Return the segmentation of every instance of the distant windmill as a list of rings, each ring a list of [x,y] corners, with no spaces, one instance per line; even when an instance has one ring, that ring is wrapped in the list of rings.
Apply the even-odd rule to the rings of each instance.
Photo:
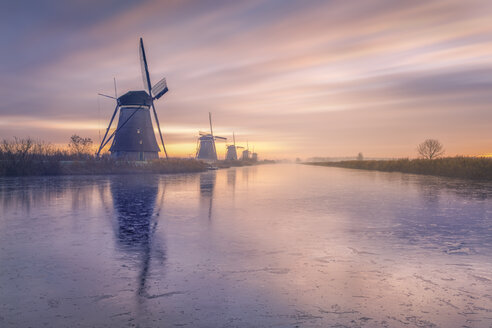
[[[226,160],[231,160],[233,161],[238,159],[237,154],[237,149],[241,149],[245,148],[241,146],[236,146],[235,139],[235,135],[233,131],[233,145],[227,145],[226,148],[227,146]]]
[[[249,144],[247,141],[247,147],[242,153],[242,160],[246,161],[249,160],[250,154],[249,148]]]
[[[237,154],[237,149],[240,148],[245,148],[241,146],[236,146],[235,139],[235,135],[233,131],[233,145],[227,145],[226,148],[227,146],[226,160],[231,160],[233,161],[238,159]]]
[[[203,132],[199,131],[198,145],[196,155],[196,159],[208,161],[217,161],[217,155],[215,143],[215,140],[219,139],[222,140],[228,140],[224,137],[214,136],[213,133],[211,113],[209,112],[210,133]]]
[[[158,118],[154,104],[154,100],[158,99],[164,95],[168,90],[165,77],[152,87],[150,77],[144,46],[142,38],[140,38],[139,49],[142,75],[145,91],[130,91],[119,97],[113,97],[102,95],[111,98],[116,99],[117,103],[104,137],[97,152],[98,158],[103,148],[112,140],[111,146],[109,150],[112,157],[128,160],[149,160],[158,158],[158,154],[160,150],[155,137],[150,112],[150,106],[152,108],[159,133],[162,145],[166,158],[168,158],[163,139]],[[118,125],[115,131],[107,138],[110,128],[119,108],[120,112]]]
[[[258,160],[258,156],[254,149],[254,145],[253,147],[253,151],[251,155],[251,159],[254,163],[255,162]]]

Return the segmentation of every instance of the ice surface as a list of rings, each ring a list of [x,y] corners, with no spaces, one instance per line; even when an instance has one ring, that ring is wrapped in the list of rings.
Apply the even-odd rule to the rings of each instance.
[[[297,327],[491,327],[492,321],[492,184],[423,176],[295,165],[267,165],[180,175],[98,176],[0,179],[0,327],[126,327]]]

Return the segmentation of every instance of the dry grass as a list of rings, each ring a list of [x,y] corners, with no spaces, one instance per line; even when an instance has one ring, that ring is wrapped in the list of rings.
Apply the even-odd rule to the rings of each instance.
[[[448,157],[429,160],[430,159],[402,159],[382,161],[373,160],[359,161],[326,162],[312,163],[305,163],[310,165],[329,166],[356,169],[375,170],[389,172],[398,172],[418,174],[423,174],[450,177],[480,180],[492,180],[492,159],[483,157]]]
[[[87,152],[75,152],[66,150],[58,149],[51,145],[30,138],[24,139],[15,138],[11,140],[3,140],[0,144],[0,176],[59,175],[106,174],[163,173],[176,173],[197,172],[204,171],[207,166],[203,163],[195,160],[183,159],[170,159],[168,160],[160,159],[149,162],[136,162],[118,161],[106,155],[98,159],[95,155]]]

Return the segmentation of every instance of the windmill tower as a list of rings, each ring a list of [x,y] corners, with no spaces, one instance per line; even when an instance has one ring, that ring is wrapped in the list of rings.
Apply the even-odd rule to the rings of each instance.
[[[247,141],[247,147],[242,153],[242,160],[245,161],[249,160],[250,157],[249,144]]]
[[[235,135],[233,131],[233,145],[227,145],[226,148],[227,146],[226,160],[235,161],[238,159],[237,154],[237,149],[239,148],[243,148],[245,147],[237,146],[236,147],[235,139]]]
[[[203,132],[199,132],[198,147],[197,146],[196,159],[208,161],[217,161],[217,155],[215,143],[215,140],[219,139],[222,140],[228,140],[224,137],[214,136],[213,133],[211,114],[209,111],[210,133]]]
[[[253,147],[253,151],[251,155],[251,159],[253,162],[257,162],[258,160],[258,156],[254,149],[254,145]]]
[[[237,160],[237,153],[236,151],[235,136],[233,131],[233,145],[227,145],[226,160]]]
[[[168,158],[163,139],[158,118],[154,104],[154,100],[158,99],[164,95],[168,90],[165,77],[152,87],[150,77],[144,46],[142,37],[140,39],[139,48],[142,76],[145,90],[134,91],[130,91],[120,97],[115,97],[117,103],[106,132],[102,140],[96,156],[99,157],[101,150],[112,140],[111,146],[109,150],[112,157],[127,160],[138,160],[142,161],[156,159],[160,150],[156,140],[151,119],[150,108],[152,109],[158,129],[162,145],[166,158]],[[119,109],[120,113],[116,130],[107,138],[110,128]]]
[[[237,153],[235,145],[228,145],[227,147],[226,160],[234,161],[237,160]]]

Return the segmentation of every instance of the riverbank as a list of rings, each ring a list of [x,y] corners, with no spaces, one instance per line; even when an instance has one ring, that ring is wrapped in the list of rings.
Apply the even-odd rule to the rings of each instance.
[[[5,139],[0,142],[0,177],[11,176],[42,176],[75,175],[126,174],[161,174],[202,172],[208,169],[226,168],[276,163],[275,161],[267,160],[260,161],[252,160],[222,160],[210,163],[201,160],[180,158],[166,159],[158,159],[150,161],[125,161],[114,159],[108,154],[104,154],[98,159],[88,146],[80,144],[81,137],[74,135],[68,148],[58,148],[46,143],[29,138],[14,138],[10,140]]]
[[[62,175],[87,175],[110,174],[143,174],[147,173],[152,174],[186,173],[199,172],[207,170],[207,165],[203,162],[192,159],[160,159],[147,162],[135,162],[119,161],[109,158],[96,159],[96,157],[84,160],[56,160],[52,159],[38,160],[8,161],[6,160],[0,161],[0,176],[31,176]]]
[[[321,162],[303,163],[309,165],[337,167],[354,169],[373,170],[388,172],[397,172],[439,176],[479,180],[492,180],[492,158],[458,157],[448,157],[430,160],[426,159],[421,159],[373,160],[364,160],[360,161],[354,160],[350,161],[330,162]]]
[[[237,167],[250,166],[268,164],[273,164],[277,163],[273,160],[251,161],[253,160],[220,160],[216,162],[214,166],[215,166],[219,168],[224,168]]]

